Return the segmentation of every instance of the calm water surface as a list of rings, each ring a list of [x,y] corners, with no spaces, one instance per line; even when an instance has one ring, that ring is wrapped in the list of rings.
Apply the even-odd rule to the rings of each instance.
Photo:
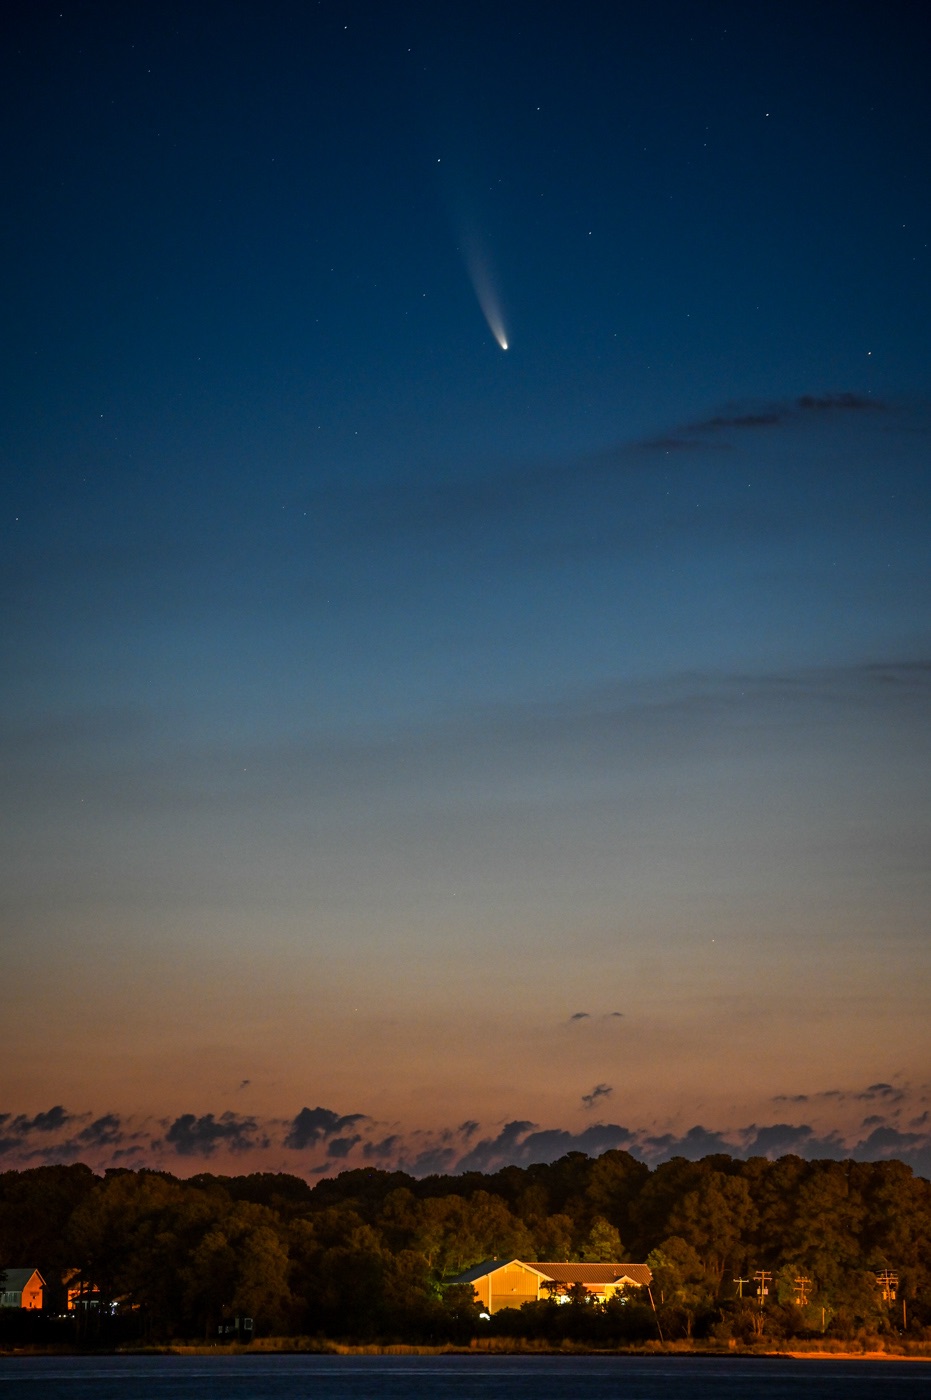
[[[890,1400],[931,1399],[931,1363],[836,1360],[803,1361],[722,1359],[505,1357],[257,1357],[0,1358],[0,1396],[49,1400],[229,1400],[430,1400],[610,1400],[674,1400],[749,1397],[772,1400],[778,1397],[864,1398],[880,1394]]]

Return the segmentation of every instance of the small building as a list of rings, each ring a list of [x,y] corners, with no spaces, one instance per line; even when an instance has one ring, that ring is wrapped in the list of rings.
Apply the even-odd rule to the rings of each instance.
[[[100,1308],[102,1303],[99,1287],[87,1280],[79,1269],[72,1268],[65,1271],[61,1278],[66,1294],[66,1308],[68,1312],[77,1312]]]
[[[4,1270],[0,1268],[0,1307],[36,1310],[42,1309],[43,1303],[45,1281],[37,1269],[25,1268],[10,1268]]]
[[[491,1260],[472,1267],[447,1282],[453,1284],[471,1284],[478,1302],[490,1314],[504,1308],[519,1308],[525,1303],[547,1298],[564,1299],[571,1289],[583,1288],[592,1301],[604,1302],[626,1287],[649,1287],[653,1275],[646,1264],[622,1263],[580,1263],[512,1260]]]

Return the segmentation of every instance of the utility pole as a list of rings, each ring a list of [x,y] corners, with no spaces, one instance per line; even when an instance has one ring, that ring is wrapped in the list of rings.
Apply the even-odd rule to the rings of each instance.
[[[807,1305],[808,1299],[807,1295],[812,1286],[812,1282],[810,1278],[806,1276],[802,1276],[794,1278],[794,1283],[796,1290],[795,1304],[803,1309]]]
[[[741,1300],[743,1296],[742,1289],[744,1285],[750,1283],[748,1278],[737,1277],[732,1280],[738,1287],[738,1295]]]
[[[759,1306],[762,1311],[764,1304],[764,1297],[768,1296],[769,1290],[768,1286],[772,1279],[772,1271],[758,1270],[753,1273],[753,1279],[758,1285]]]
[[[880,1290],[882,1298],[885,1303],[890,1304],[897,1300],[899,1287],[899,1276],[895,1270],[885,1269],[876,1273],[876,1283]],[[903,1332],[907,1326],[906,1300],[903,1289],[901,1301],[902,1305],[902,1320]]]

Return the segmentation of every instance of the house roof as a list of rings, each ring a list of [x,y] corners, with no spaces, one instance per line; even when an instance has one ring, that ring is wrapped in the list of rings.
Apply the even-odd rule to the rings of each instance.
[[[608,1263],[597,1263],[541,1262],[537,1261],[532,1266],[552,1281],[567,1284],[582,1283],[588,1286],[607,1285],[626,1279],[638,1285],[648,1286],[652,1279],[652,1274],[648,1265],[644,1264],[612,1262]]]
[[[44,1285],[45,1281],[35,1268],[10,1268],[4,1269],[0,1268],[0,1285],[4,1291],[15,1292],[22,1292],[28,1285],[35,1275],[38,1279],[39,1283]]]
[[[589,1287],[612,1285],[626,1279],[639,1286],[648,1286],[653,1278],[649,1265],[633,1263],[581,1263],[526,1261],[517,1259],[503,1260],[492,1259],[484,1261],[461,1273],[447,1282],[458,1283],[472,1283],[498,1270],[515,1265],[526,1269],[545,1281],[567,1284],[581,1283]]]
[[[543,1271],[544,1266],[515,1259],[493,1259],[485,1261],[466,1270],[446,1282],[453,1283],[471,1283],[501,1269],[515,1265],[527,1269],[543,1278],[550,1277]]]

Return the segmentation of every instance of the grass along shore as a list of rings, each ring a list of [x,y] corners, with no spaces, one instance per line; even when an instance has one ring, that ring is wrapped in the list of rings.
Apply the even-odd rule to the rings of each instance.
[[[0,1356],[73,1355],[132,1355],[229,1356],[310,1354],[340,1356],[480,1356],[507,1355],[546,1356],[633,1356],[783,1359],[810,1360],[931,1361],[931,1340],[884,1339],[872,1337],[861,1340],[793,1342],[784,1345],[716,1345],[705,1342],[651,1342],[629,1347],[599,1348],[571,1342],[555,1345],[533,1339],[482,1337],[467,1345],[446,1344],[434,1346],[395,1343],[351,1345],[317,1337],[261,1337],[246,1345],[234,1343],[178,1342],[85,1350],[59,1345],[0,1348]]]

